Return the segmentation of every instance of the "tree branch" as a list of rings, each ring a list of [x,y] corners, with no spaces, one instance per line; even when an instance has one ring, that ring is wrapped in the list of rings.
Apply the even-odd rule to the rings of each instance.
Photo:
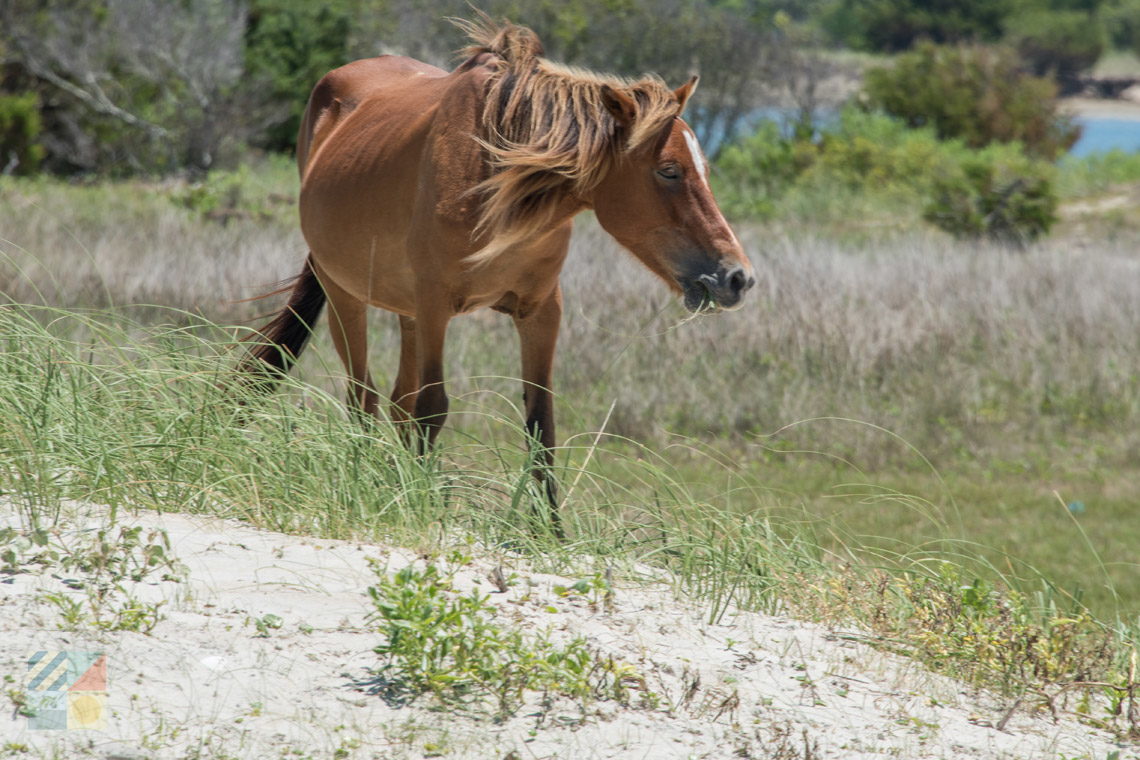
[[[141,118],[123,109],[110,100],[94,80],[93,74],[87,73],[85,84],[94,90],[89,91],[53,71],[51,67],[40,62],[33,52],[18,36],[11,40],[19,50],[20,55],[19,62],[33,75],[47,82],[72,96],[97,113],[110,116],[134,127],[142,129],[153,137],[164,137],[169,134],[165,128]]]

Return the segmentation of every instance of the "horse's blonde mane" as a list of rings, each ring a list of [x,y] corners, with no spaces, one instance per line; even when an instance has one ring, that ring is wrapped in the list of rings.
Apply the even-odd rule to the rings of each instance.
[[[459,22],[473,42],[463,51],[469,58],[490,52],[487,64],[493,67],[482,115],[483,136],[478,140],[490,156],[492,175],[473,190],[482,196],[482,211],[475,233],[488,235],[490,243],[467,259],[473,263],[487,262],[515,244],[547,229],[557,208],[569,197],[584,197],[595,188],[623,152],[637,151],[659,136],[681,109],[675,94],[658,78],[650,75],[634,82],[556,64],[543,58],[543,46],[532,30],[511,24],[496,25],[484,16],[477,22]],[[622,93],[635,105],[635,113],[627,126],[614,116],[605,100],[609,87]]]

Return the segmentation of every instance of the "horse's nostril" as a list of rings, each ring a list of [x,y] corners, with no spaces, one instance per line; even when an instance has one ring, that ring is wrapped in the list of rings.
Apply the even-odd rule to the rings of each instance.
[[[752,279],[747,276],[742,269],[736,269],[728,276],[728,285],[731,291],[735,294],[741,293],[752,285]]]

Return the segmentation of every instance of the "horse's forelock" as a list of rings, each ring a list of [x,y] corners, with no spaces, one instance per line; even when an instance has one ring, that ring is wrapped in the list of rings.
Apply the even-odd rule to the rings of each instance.
[[[654,77],[641,80],[631,88],[638,110],[625,146],[626,150],[631,152],[639,150],[650,145],[658,139],[680,113],[681,107],[672,91],[659,79]]]

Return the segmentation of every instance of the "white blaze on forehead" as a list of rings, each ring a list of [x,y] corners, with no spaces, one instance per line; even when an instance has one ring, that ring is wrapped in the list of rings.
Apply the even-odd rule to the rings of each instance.
[[[694,165],[699,175],[707,187],[707,174],[706,161],[696,136],[687,125],[682,124],[682,133],[686,143],[690,150]],[[718,208],[718,216],[721,222],[736,245],[740,245],[739,241],[735,233],[720,214]]]
[[[694,165],[696,167],[698,174],[702,179],[706,177],[706,164],[698,141],[695,135],[687,126],[683,126],[682,131],[685,141],[690,150]]]

